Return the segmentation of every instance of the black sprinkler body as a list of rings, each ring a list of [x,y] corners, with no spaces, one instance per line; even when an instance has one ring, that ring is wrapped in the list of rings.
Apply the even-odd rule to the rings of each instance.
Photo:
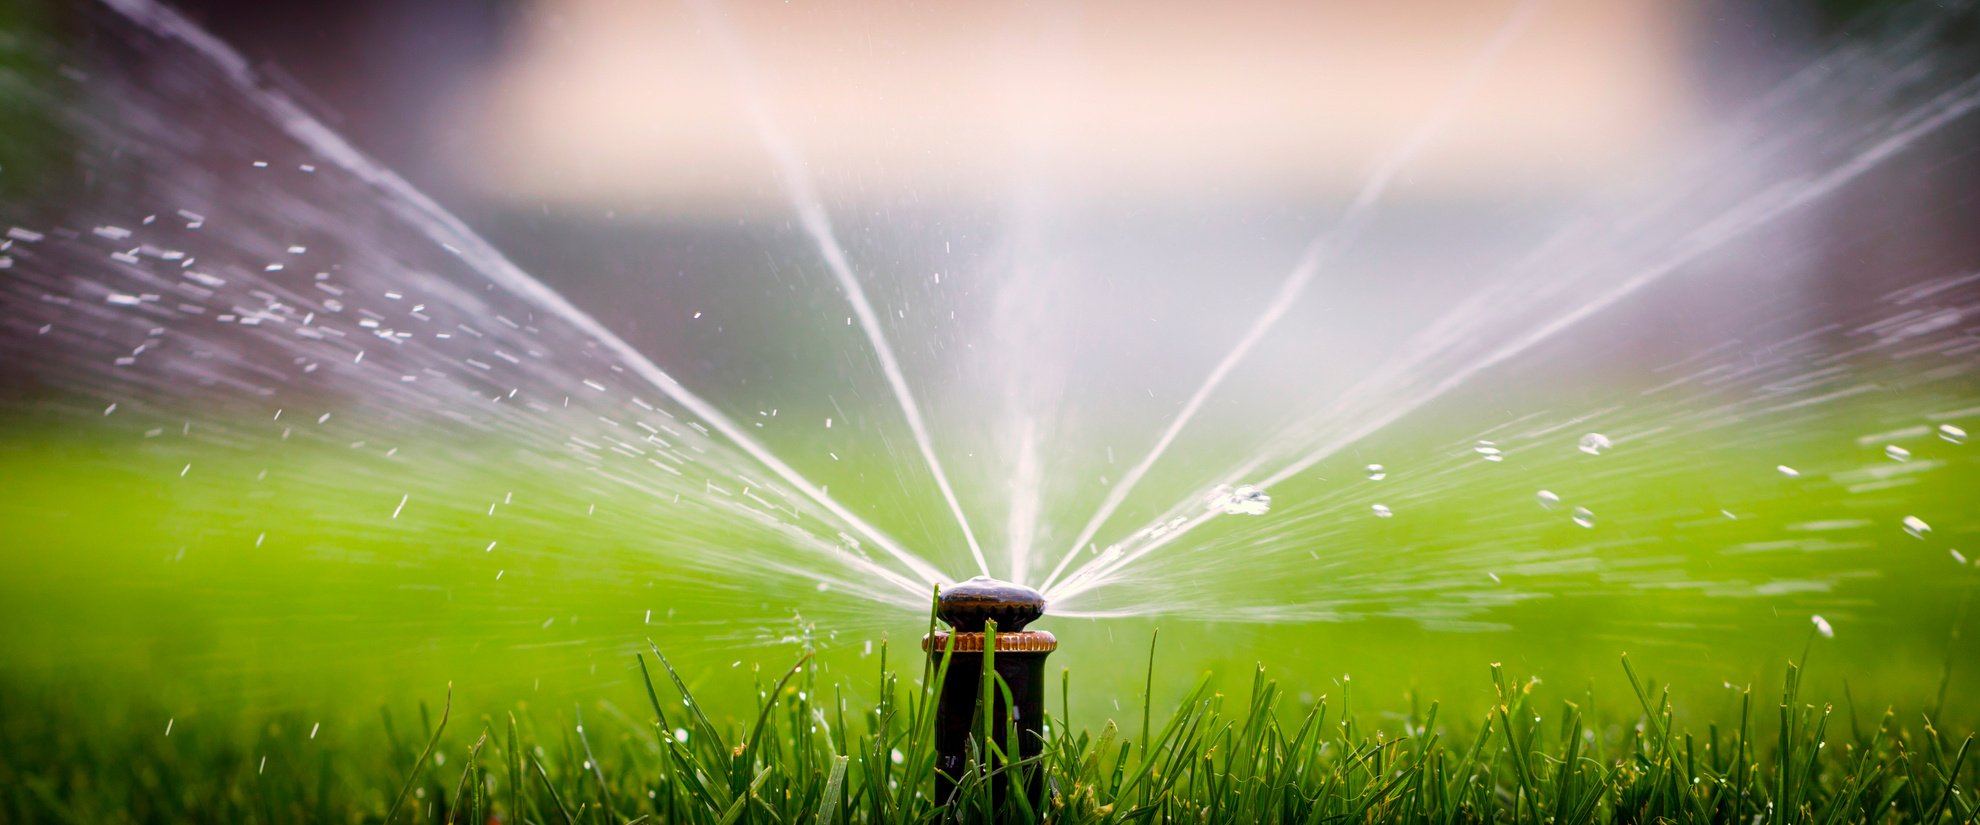
[[[936,707],[936,799],[948,803],[967,763],[972,730],[980,720],[978,697],[983,681],[987,623],[995,622],[993,669],[1009,689],[1011,701],[1006,704],[1000,692],[992,697],[991,732],[999,748],[1007,747],[1006,732],[1014,725],[1018,740],[1017,753],[1007,755],[1019,761],[1035,757],[1044,750],[1044,661],[1058,644],[1050,632],[1025,630],[1027,624],[1045,614],[1045,597],[1029,588],[980,576],[941,591],[936,613],[952,630],[932,632],[922,643],[939,669],[944,650],[953,650]],[[1037,805],[1041,800],[1043,772],[1032,768],[998,770],[992,781],[992,794],[1003,799],[1016,787]],[[992,768],[1000,767],[1002,761],[992,757]]]

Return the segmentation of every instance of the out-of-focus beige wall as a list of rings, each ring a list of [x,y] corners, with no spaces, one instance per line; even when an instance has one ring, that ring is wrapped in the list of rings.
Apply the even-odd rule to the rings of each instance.
[[[1512,12],[1513,3],[1466,0],[1300,3],[1111,2],[1085,3],[760,2],[722,4],[729,25],[747,53],[764,103],[801,152],[829,201],[911,197],[962,201],[1003,199],[1017,182],[1048,186],[1056,196],[1110,201],[1176,198],[1305,198],[1347,191],[1446,97]],[[773,167],[739,104],[740,89],[706,26],[685,3],[648,0],[534,0],[490,76],[463,104],[477,127],[457,158],[467,178],[502,198],[724,215],[756,213],[780,200]],[[1688,107],[1683,4],[1656,0],[1556,0],[1541,4],[1458,117],[1411,169],[1399,197],[1459,197],[1511,189],[1575,188],[1638,172],[1684,129]]]

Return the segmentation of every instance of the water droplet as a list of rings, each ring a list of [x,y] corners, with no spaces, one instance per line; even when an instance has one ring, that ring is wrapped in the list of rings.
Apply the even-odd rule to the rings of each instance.
[[[673,732],[674,739],[679,743],[686,743],[689,739],[689,732],[683,728],[676,728]]]
[[[1494,462],[1503,461],[1503,453],[1492,441],[1480,440],[1474,448],[1474,452],[1486,460]]]
[[[1955,562],[1963,565],[1969,562],[1966,556],[1965,556],[1956,549],[1949,549],[1950,555],[1955,561]]]
[[[1558,495],[1551,491],[1542,489],[1536,493],[1536,499],[1539,505],[1545,509],[1551,510],[1556,508],[1561,504],[1561,499]]]
[[[1572,512],[1572,519],[1574,523],[1584,528],[1593,528],[1595,525],[1595,517],[1591,510],[1585,507],[1576,507]]]
[[[1382,518],[1389,518],[1393,516],[1391,509],[1386,505],[1377,503],[1372,505],[1371,509],[1375,516]]]
[[[1227,485],[1221,485],[1213,492],[1208,501],[1210,509],[1231,515],[1262,515],[1269,511],[1271,500],[1269,495],[1253,485],[1245,484],[1233,488]]]
[[[1155,525],[1147,530],[1147,535],[1151,538],[1160,538],[1180,528],[1187,522],[1187,518],[1179,516],[1167,522]]]
[[[1819,633],[1826,638],[1834,638],[1834,633],[1832,626],[1825,618],[1820,615],[1811,615],[1811,622]]]
[[[1590,432],[1582,436],[1578,443],[1578,450],[1590,455],[1599,455],[1605,450],[1612,446],[1611,440],[1603,434]]]
[[[1931,526],[1923,520],[1916,516],[1906,516],[1901,523],[1906,533],[1921,540],[1925,538],[1925,534],[1931,531]]]
[[[1777,471],[1783,475],[1791,478],[1800,476],[1800,471],[1785,464],[1776,466]]]
[[[1892,460],[1902,462],[1910,461],[1911,456],[1911,452],[1905,448],[1895,445],[1887,445],[1885,449],[1886,456]]]
[[[1941,424],[1938,429],[1939,437],[1943,440],[1955,444],[1962,444],[1968,435],[1965,430],[1952,424]]]
[[[1383,464],[1375,463],[1366,465],[1366,469],[1369,480],[1378,481],[1385,479],[1387,475],[1386,469]]]

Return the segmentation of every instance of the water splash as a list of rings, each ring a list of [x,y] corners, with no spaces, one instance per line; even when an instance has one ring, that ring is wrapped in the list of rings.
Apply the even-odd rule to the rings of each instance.
[[[1288,314],[1324,266],[1363,231],[1394,182],[1455,119],[1481,83],[1542,5],[1536,0],[1521,0],[1465,69],[1450,93],[1389,157],[1370,174],[1333,226],[1313,239],[1280,284],[1271,301],[1199,385],[1145,455],[1115,484],[1040,586],[1047,590],[1059,579],[1080,549],[1092,540],[1203,407],[1216,390],[1258,344]]]
[[[1258,483],[1273,488],[1500,366],[1735,241],[1818,202],[1980,108],[1980,78],[1944,75],[1932,59],[1915,56],[1915,31],[1868,55],[1858,52],[1824,67],[1824,73],[1853,70],[1865,73],[1858,83],[1873,94],[1890,94],[1886,79],[1895,75],[1928,90],[1906,89],[1910,102],[1886,117],[1859,124],[1838,142],[1815,126],[1799,134],[1821,148],[1809,150],[1818,158],[1836,153],[1828,144],[1842,143],[1843,156],[1825,167],[1733,191],[1726,204],[1698,218],[1699,199],[1653,199],[1649,212],[1604,222],[1638,234],[1657,224],[1652,217],[1677,202],[1689,208],[1670,219],[1670,241],[1650,246],[1657,251],[1646,263],[1629,270],[1631,258],[1608,246],[1621,240],[1593,231],[1581,262],[1568,261],[1566,278],[1558,261],[1587,226],[1572,226],[1514,265],[1515,275],[1487,294],[1472,296],[1430,326],[1399,358],[1224,475],[1248,477],[1306,443],[1303,453]],[[1113,560],[1088,560],[1048,593],[1070,602],[1121,577],[1137,562],[1211,522],[1206,514],[1159,538],[1129,546]],[[1508,322],[1557,298],[1567,299],[1563,307],[1521,327]],[[1740,134],[1721,162],[1754,165]],[[1477,444],[1477,454],[1490,461],[1503,460],[1505,451],[1488,441]],[[1797,76],[1766,108],[1795,98],[1803,78]],[[1946,326],[1919,327],[1906,326],[1922,337],[1941,333]],[[1710,191],[1716,171],[1708,169],[1696,188]],[[1878,346],[1896,347],[1903,339],[1885,334]],[[1502,344],[1481,344],[1480,338],[1500,338]]]
[[[82,119],[73,126],[88,140],[116,147],[131,129],[147,129],[146,144],[123,149],[132,162],[149,164],[142,201],[181,200],[172,216],[59,237],[17,226],[10,254],[9,317],[44,317],[37,335],[62,334],[82,351],[101,348],[110,330],[128,331],[142,341],[111,364],[65,375],[75,388],[120,397],[106,413],[162,406],[182,382],[224,386],[249,399],[277,399],[287,392],[308,405],[307,379],[367,399],[387,424],[417,410],[488,433],[568,432],[567,440],[532,446],[531,462],[566,453],[600,477],[655,498],[703,497],[780,535],[778,542],[813,553],[826,569],[842,566],[866,582],[848,588],[894,603],[917,604],[925,582],[945,580],[941,572],[848,509],[753,438],[745,429],[560,296],[544,287],[406,181],[367,158],[279,91],[267,87],[242,57],[171,10],[144,0],[105,0],[155,42],[132,42],[137,51],[183,48],[151,55],[188,90],[219,84],[233,92],[225,117],[260,118],[293,146],[255,145],[251,127],[217,157],[179,153],[179,130],[194,124],[156,118],[187,91],[99,80],[92,87],[124,107],[127,123]],[[795,578],[816,578],[816,567],[767,558],[745,560]],[[907,575],[865,558],[856,548],[871,544]],[[239,159],[248,152],[301,156],[301,163]],[[827,539],[836,529],[851,530],[861,542]],[[754,468],[766,470],[779,485],[752,480]]]
[[[1342,620],[1382,615],[1471,630],[1527,600],[1678,589],[1718,596],[1811,598],[1862,574],[1863,552],[1890,538],[1899,503],[1961,535],[1926,492],[1967,461],[1956,451],[1976,413],[1965,384],[1974,344],[1959,325],[1978,306],[1969,272],[1927,278],[1874,302],[1811,318],[1787,302],[1756,315],[1772,325],[1654,367],[1652,388],[1593,381],[1565,410],[1533,410],[1521,387],[1558,364],[1563,344],[1603,346],[1588,321],[1822,201],[1966,116],[1980,88],[1950,69],[1911,61],[1896,45],[1791,77],[1760,108],[1786,111],[1854,93],[1874,115],[1736,131],[1712,161],[1623,204],[1601,203],[1531,248],[1465,282],[1463,298],[1384,342],[1342,394],[1296,370],[1273,376],[1273,409],[1246,409],[1244,424],[1274,435],[1261,447],[1199,453],[1183,468],[1192,490],[1178,496],[1150,474],[1243,363],[1268,353],[1267,333],[1303,316],[1298,299],[1320,272],[1353,272],[1347,250],[1450,108],[1366,180],[1340,220],[1313,244],[1175,417],[1148,423],[1154,447],[1115,479],[1108,460],[1090,517],[1083,497],[1044,494],[1088,468],[1062,458],[1076,415],[1141,420],[1072,395],[1011,405],[1011,497],[1001,560],[979,543],[934,450],[950,422],[925,419],[891,346],[921,342],[888,337],[795,150],[745,81],[743,96],[804,228],[850,304],[925,462],[978,567],[1029,577],[1034,544],[1064,541],[1057,528],[1085,524],[1049,577],[1060,615],[1122,616],[1157,611],[1252,621]],[[255,116],[278,125],[188,163],[162,121],[186,100],[142,88],[113,94],[125,109],[87,126],[108,145],[132,135],[159,143],[128,149],[155,190],[116,193],[57,217],[8,208],[6,313],[9,356],[71,348],[62,381],[108,424],[251,451],[292,438],[377,460],[319,488],[367,496],[343,518],[353,532],[382,531],[381,520],[442,537],[435,510],[472,527],[446,539],[492,559],[628,543],[733,588],[760,574],[915,610],[940,570],[843,504],[730,417],[521,271],[404,181],[371,163],[248,72],[240,58],[152,5],[116,0],[118,10],[205,53]],[[188,383],[223,387],[263,428],[225,427],[218,413],[172,405]],[[469,516],[560,525],[582,513],[572,536],[494,541]],[[1834,436],[1842,404],[1864,412],[1910,461]],[[1133,510],[1137,490],[1168,509],[1111,543],[1094,541]],[[1877,515],[1782,520],[1769,513],[1789,497],[1815,511],[1843,503]],[[1709,571],[1666,549],[1673,537],[1724,553]],[[1313,593],[1275,589],[1248,603],[1244,583],[1325,583]],[[206,460],[173,461],[168,470],[195,482],[222,470]],[[495,473],[537,477],[514,491],[485,489]],[[1876,403],[1890,386],[1908,387],[1908,410]],[[1729,274],[1695,286],[1716,298],[1735,284]],[[1657,501],[1632,501],[1617,489],[1673,490]],[[279,529],[248,531],[256,547],[285,540]],[[1254,482],[1205,496],[1205,479]],[[514,582],[520,568],[500,561],[489,577]],[[1447,416],[1405,435],[1400,422]]]
[[[904,371],[882,327],[878,316],[834,231],[824,204],[811,180],[799,151],[780,127],[764,101],[744,49],[731,30],[718,5],[710,0],[693,0],[690,5],[717,40],[740,92],[738,96],[763,146],[779,170],[780,179],[805,231],[810,235],[851,306],[860,329],[868,339],[920,453],[951,512],[982,575],[990,575],[990,566],[934,447],[932,435],[910,388]]]
[[[1260,516],[1270,511],[1271,497],[1254,485],[1238,485],[1234,487],[1224,486],[1213,492],[1207,503],[1210,511],[1230,515],[1241,515]],[[1165,532],[1172,531],[1187,522],[1172,521]]]

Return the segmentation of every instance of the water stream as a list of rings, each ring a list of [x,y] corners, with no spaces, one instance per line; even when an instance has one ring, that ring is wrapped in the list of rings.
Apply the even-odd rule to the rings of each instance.
[[[1964,158],[1980,102],[1980,59],[1933,44],[1956,36],[1963,9],[1891,12],[1701,132],[1654,179],[1593,187],[1574,203],[1496,217],[1490,244],[1430,239],[1403,265],[1392,252],[1417,216],[1391,205],[1548,3],[1515,3],[1422,116],[1341,203],[1272,225],[1147,238],[1090,214],[1043,181],[1019,186],[1018,208],[963,229],[985,252],[941,273],[896,271],[846,238],[871,232],[871,219],[823,195],[742,40],[710,2],[692,6],[721,46],[734,90],[808,248],[770,251],[821,267],[842,304],[806,310],[846,357],[836,414],[794,436],[776,428],[786,407],[740,408],[735,388],[634,346],[398,175],[372,160],[226,44],[151,0],[111,0],[83,16],[92,40],[26,47],[52,74],[8,95],[29,102],[73,153],[47,170],[45,188],[1,205],[0,351],[34,381],[34,406],[142,442],[183,444],[182,480],[296,457],[335,535],[382,538],[509,572],[505,553],[562,558],[589,541],[737,598],[767,588],[795,601],[849,599],[889,617],[923,609],[930,585],[990,572],[1044,588],[1062,616],[1170,615],[1267,623],[1394,616],[1444,628],[1492,627],[1498,610],[1537,599],[1680,591],[1700,597],[1673,621],[1703,620],[1715,599],[1775,599],[1794,611],[1850,611],[1850,583],[1968,562],[1975,527],[1959,502],[1974,478],[1966,431],[1980,421],[1973,261],[1862,272],[1874,300],[1810,289],[1808,218],[1868,183],[1903,181]],[[853,454],[818,446],[845,415],[912,446]],[[875,501],[926,481],[947,511],[938,518],[877,518]],[[1185,267],[1195,253],[1259,275],[1135,280],[1157,258]],[[1702,332],[1635,354],[1630,343],[1695,317]],[[243,498],[229,516],[252,523],[261,505]],[[1161,318],[1123,342],[1115,334],[1143,318]]]

